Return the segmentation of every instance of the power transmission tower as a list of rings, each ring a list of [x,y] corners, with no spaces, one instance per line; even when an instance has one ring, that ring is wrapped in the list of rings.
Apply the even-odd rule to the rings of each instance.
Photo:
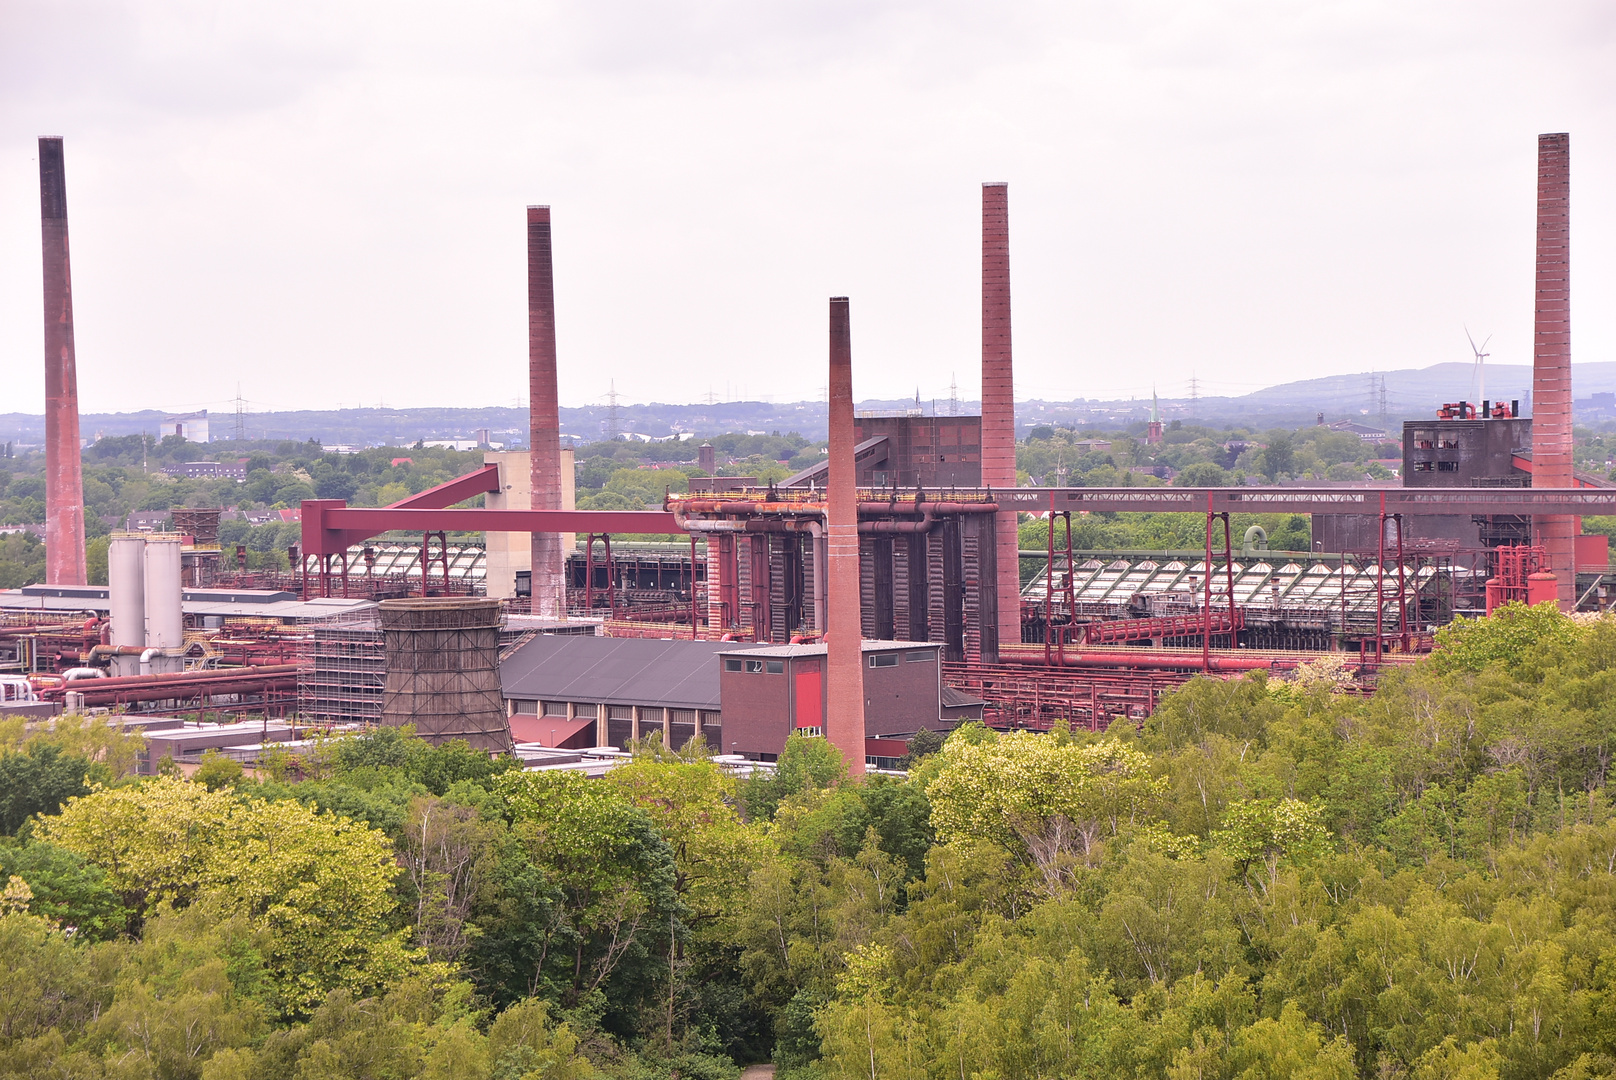
[[[1367,412],[1372,413],[1376,410],[1378,395],[1379,376],[1375,372],[1371,372],[1369,376],[1369,407]]]
[[[1191,418],[1198,418],[1198,408],[1199,386],[1197,377],[1193,373],[1189,382],[1190,396],[1190,414]]]
[[[245,421],[246,411],[246,404],[241,395],[240,383],[238,381],[237,394],[234,401],[235,409],[234,436],[235,441],[239,443],[245,441],[246,435],[246,425]]]
[[[607,436],[608,440],[616,440],[620,433],[620,423],[618,403],[619,396],[615,390],[615,383],[613,379],[609,384],[610,389],[606,396],[608,401]]]
[[[1379,410],[1378,414],[1380,422],[1383,424],[1387,421],[1388,409],[1387,400],[1388,396],[1386,382],[1384,376],[1381,376],[1379,384]]]
[[[951,416],[957,416],[959,412],[959,400],[958,395],[957,382],[953,373],[951,373],[950,392],[949,399],[948,414]]]

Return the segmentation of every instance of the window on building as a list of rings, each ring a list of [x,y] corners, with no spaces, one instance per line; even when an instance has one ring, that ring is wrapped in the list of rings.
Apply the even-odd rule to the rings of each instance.
[[[540,702],[532,700],[519,700],[514,703],[515,711],[518,715],[537,715],[540,708]]]
[[[784,664],[782,660],[767,660],[765,663],[765,672],[769,674],[782,674],[784,670]]]
[[[741,658],[733,658],[727,657],[723,659],[723,670],[727,672],[740,672],[744,669]]]
[[[595,719],[598,715],[598,705],[591,703],[587,704],[577,704],[575,707],[575,717],[578,719]]]
[[[1437,467],[1437,471],[1452,472],[1458,471],[1458,462],[1448,461],[1441,461],[1436,463]]]
[[[898,660],[898,654],[894,652],[884,652],[871,655],[868,660],[868,666],[872,668],[897,666]]]
[[[553,717],[566,717],[568,713],[567,703],[558,701],[545,701],[543,704],[543,715]]]
[[[926,662],[931,660],[933,655],[931,651],[925,650],[908,651],[905,655],[906,662]]]
[[[746,660],[744,663],[746,673],[762,673],[764,669],[764,662],[760,660]]]

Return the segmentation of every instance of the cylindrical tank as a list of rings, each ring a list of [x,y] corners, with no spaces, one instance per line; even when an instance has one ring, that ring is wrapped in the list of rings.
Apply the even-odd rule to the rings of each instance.
[[[499,634],[502,618],[498,599],[452,597],[383,600],[378,606],[384,640],[385,674],[381,723],[388,726],[412,725],[418,735],[435,746],[459,737],[476,749],[506,752],[512,745],[499,676]]]
[[[1527,577],[1527,603],[1532,606],[1547,602],[1558,602],[1557,578],[1552,572],[1545,570],[1538,570]]]
[[[143,647],[145,643],[145,534],[117,532],[110,535],[108,552],[108,570],[110,621],[110,644],[117,646]],[[136,656],[121,656],[113,658],[114,675],[134,675],[139,673],[139,662]]]
[[[1503,586],[1501,580],[1495,577],[1487,580],[1485,584],[1485,610],[1487,615],[1491,615],[1502,602]]]
[[[181,535],[166,534],[150,534],[145,540],[145,561],[146,647],[151,648],[178,648],[184,644],[184,626],[182,596]],[[183,670],[183,657],[153,657],[149,669],[152,673]]]

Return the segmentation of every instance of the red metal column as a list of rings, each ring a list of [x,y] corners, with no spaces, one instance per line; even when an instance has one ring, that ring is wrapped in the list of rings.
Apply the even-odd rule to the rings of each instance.
[[[1017,482],[1012,360],[1011,308],[1009,268],[1007,184],[985,183],[982,196],[982,377],[981,458],[982,483],[996,490],[1014,490]],[[985,663],[997,663],[999,647],[1021,643],[1019,560],[1016,510],[1006,505],[995,516],[997,596],[997,627],[982,627],[982,658]]]
[[[1206,518],[1205,544],[1203,614],[1203,654],[1202,663],[1203,671],[1210,671],[1210,653],[1211,619],[1210,609],[1212,564],[1212,530],[1214,515],[1212,494],[1207,495],[1208,508]]]
[[[846,296],[830,299],[829,352],[829,456],[827,484],[827,569],[829,602],[827,644],[827,737],[843,756],[850,775],[865,773],[865,734],[860,579],[849,307]]]
[[[527,210],[529,320],[531,508],[541,510],[562,510],[562,480],[560,472],[559,420],[556,336],[550,210],[548,206],[529,206]],[[561,619],[566,617],[565,557],[559,532],[533,532],[531,544],[532,611],[540,616]]]
[[[1561,133],[1539,135],[1533,394],[1533,487],[1573,487],[1572,398],[1569,311],[1569,134]],[[1538,516],[1533,523],[1557,580],[1557,597],[1562,610],[1570,611],[1575,602],[1575,520],[1567,515]]]
[[[1230,514],[1226,511],[1221,514],[1224,526],[1225,542],[1226,589],[1229,614],[1229,649],[1234,649],[1237,645],[1237,621],[1234,589],[1231,520]]]
[[[1054,495],[1051,491],[1048,527],[1048,543],[1046,567],[1046,594],[1044,608],[1044,627],[1045,663],[1050,663],[1052,656],[1052,644],[1051,640],[1053,603],[1053,562],[1055,551],[1055,526]]]
[[[698,605],[696,592],[697,556],[696,533],[691,533],[689,538],[690,546],[690,573],[692,640],[696,640],[699,635]]]
[[[46,414],[46,585],[83,585],[87,581],[81,456],[63,147],[61,137],[41,137],[38,141],[42,224]]]
[[[1378,667],[1382,659],[1384,639],[1383,633],[1384,591],[1385,526],[1387,518],[1385,510],[1385,496],[1383,491],[1380,495],[1380,511],[1378,519],[1378,541],[1376,587],[1376,597],[1377,601],[1375,659]]]

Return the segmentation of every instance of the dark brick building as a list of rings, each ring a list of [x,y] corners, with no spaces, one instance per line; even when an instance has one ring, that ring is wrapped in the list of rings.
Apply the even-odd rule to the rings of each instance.
[[[825,685],[826,648],[824,644],[755,648],[721,653],[720,691],[724,711],[723,751],[771,761],[783,749],[787,736],[795,730],[814,735],[824,734],[826,700]],[[863,645],[866,738],[869,742],[905,739],[920,729],[942,730],[945,726],[938,643],[865,641]]]

